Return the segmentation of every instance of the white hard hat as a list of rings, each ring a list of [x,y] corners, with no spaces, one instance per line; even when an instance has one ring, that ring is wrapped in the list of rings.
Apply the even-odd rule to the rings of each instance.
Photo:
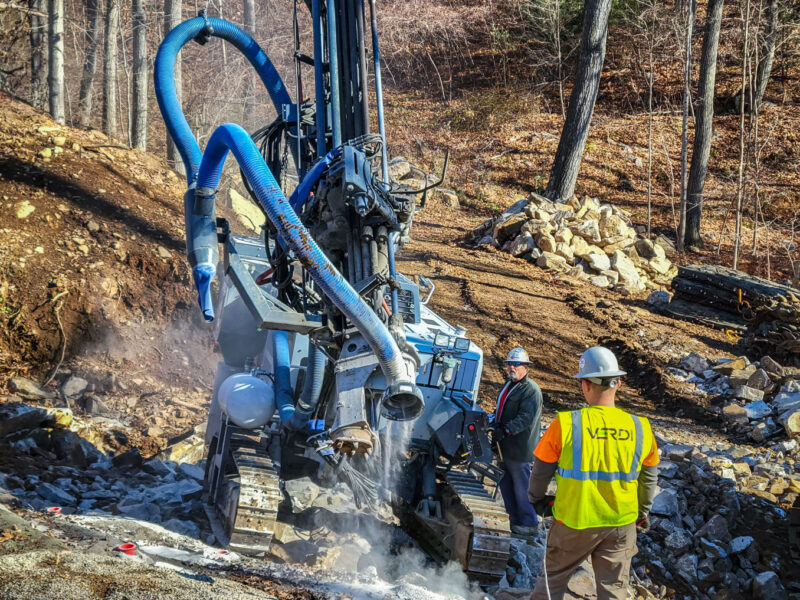
[[[579,364],[579,372],[573,377],[579,379],[587,379],[599,384],[604,379],[626,375],[625,371],[620,370],[615,356],[608,348],[597,346],[588,349],[581,356]]]
[[[506,363],[515,362],[526,364],[530,364],[529,356],[526,350],[520,347],[515,347],[510,351],[506,360]]]

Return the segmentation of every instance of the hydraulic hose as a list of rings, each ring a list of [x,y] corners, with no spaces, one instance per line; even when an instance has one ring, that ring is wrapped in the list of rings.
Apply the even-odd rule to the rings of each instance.
[[[291,420],[295,411],[293,403],[293,393],[291,385],[290,358],[288,335],[286,331],[274,330],[272,334],[273,368],[275,387],[275,399],[281,422],[285,424]]]
[[[386,415],[390,418],[401,419],[416,418],[424,407],[422,394],[415,384],[397,343],[376,313],[368,307],[359,295],[328,259],[305,228],[285,197],[248,133],[238,125],[226,124],[219,127],[211,136],[199,167],[197,183],[199,188],[216,189],[229,151],[233,152],[262,209],[320,289],[355,326],[363,336],[376,356],[386,381],[387,386],[384,396],[384,406],[397,407],[397,411]]]
[[[291,104],[289,93],[275,68],[267,56],[251,36],[232,23],[221,19],[197,17],[179,24],[168,33],[160,46],[156,57],[154,69],[154,83],[157,101],[168,131],[182,157],[188,181],[192,182],[197,172],[202,156],[200,148],[184,115],[178,99],[174,81],[174,68],[178,53],[187,42],[205,34],[221,38],[230,43],[240,50],[256,70],[268,92],[278,114],[280,115],[284,104]]]
[[[317,182],[323,174],[325,170],[341,152],[341,148],[334,148],[315,164],[313,168],[307,172],[301,183],[296,187],[289,200],[290,205],[295,212],[300,213],[305,203],[312,188]]]
[[[296,409],[288,427],[295,429],[299,429],[303,427],[313,414],[319,401],[324,377],[324,373],[327,360],[326,356],[318,349],[316,345],[309,343],[308,361],[302,394],[299,405]]]

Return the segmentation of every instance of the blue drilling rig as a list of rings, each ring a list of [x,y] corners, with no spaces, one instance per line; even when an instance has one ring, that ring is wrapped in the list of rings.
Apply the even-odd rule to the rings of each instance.
[[[231,22],[201,14],[176,26],[162,41],[155,63],[155,91],[167,129],[184,162],[188,188],[184,198],[187,253],[203,317],[212,324],[221,355],[207,424],[206,503],[221,542],[242,551],[257,553],[268,550],[282,495],[280,481],[330,472],[352,488],[357,504],[366,511],[389,502],[405,526],[434,557],[459,561],[472,578],[497,582],[505,572],[510,544],[508,518],[482,482],[498,479],[487,437],[487,415],[476,405],[483,360],[481,350],[465,336],[466,330],[448,324],[426,306],[434,287],[424,276],[417,283],[397,272],[394,260],[430,187],[413,191],[390,179],[385,135],[375,0],[369,0],[371,43],[367,40],[366,0],[305,0],[313,25],[313,54],[301,53],[295,11],[295,102],[269,58],[250,35]],[[217,127],[202,152],[179,105],[173,74],[177,54],[190,40],[203,45],[217,37],[236,47],[256,70],[279,116],[252,133],[231,122]],[[215,201],[223,166],[231,153],[237,161],[247,190],[265,215],[261,237],[234,236],[225,220],[216,216]],[[313,68],[314,96],[302,96],[303,70]],[[377,131],[371,130],[370,77],[373,81]],[[393,477],[384,477],[386,464],[393,464]],[[291,190],[281,189],[280,181],[293,181]]]

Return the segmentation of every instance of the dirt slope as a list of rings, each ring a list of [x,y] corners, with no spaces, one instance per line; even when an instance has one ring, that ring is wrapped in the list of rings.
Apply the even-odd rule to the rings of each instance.
[[[97,131],[85,131],[60,126],[45,115],[8,96],[0,95],[4,107],[0,115],[0,236],[0,389],[7,386],[9,378],[20,375],[55,386],[73,373],[86,379],[96,397],[112,414],[133,415],[132,425],[163,427],[165,438],[179,433],[206,416],[168,403],[206,397],[214,362],[209,353],[211,342],[208,328],[198,324],[187,263],[184,256],[182,182],[155,156],[119,146]]]

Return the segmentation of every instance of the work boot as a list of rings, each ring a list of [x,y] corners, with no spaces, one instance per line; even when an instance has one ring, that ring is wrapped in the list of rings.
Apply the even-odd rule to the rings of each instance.
[[[513,534],[526,537],[535,537],[538,532],[538,526],[511,525],[510,529]]]

